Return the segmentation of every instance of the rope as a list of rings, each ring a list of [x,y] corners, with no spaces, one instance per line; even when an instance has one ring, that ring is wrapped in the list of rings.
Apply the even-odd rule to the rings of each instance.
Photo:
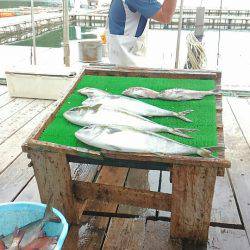
[[[201,69],[205,67],[207,61],[205,51],[203,45],[195,36],[193,32],[192,32],[188,34],[187,39],[187,49],[188,47],[187,62],[186,67],[189,69]]]

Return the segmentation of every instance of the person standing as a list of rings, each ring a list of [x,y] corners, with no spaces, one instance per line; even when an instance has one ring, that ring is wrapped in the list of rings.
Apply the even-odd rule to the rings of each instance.
[[[162,4],[156,0],[113,0],[111,3],[107,23],[107,35],[108,55],[110,63],[119,66],[127,66],[150,67],[150,62],[147,61],[145,57],[146,53],[146,40],[148,25],[148,19],[151,18],[165,24],[171,22],[176,6],[176,0],[164,0],[163,4]]]

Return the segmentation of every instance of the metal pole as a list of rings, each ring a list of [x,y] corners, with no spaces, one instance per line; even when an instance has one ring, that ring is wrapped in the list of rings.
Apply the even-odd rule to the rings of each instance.
[[[69,22],[68,5],[68,0],[63,0],[63,38],[64,56],[64,63],[66,67],[69,67],[70,65],[70,56],[69,39]]]
[[[176,49],[175,67],[177,69],[179,66],[179,60],[180,44],[181,34],[182,24],[183,8],[183,4],[184,0],[181,0],[180,9],[179,19],[178,28],[177,42]]]
[[[35,28],[34,15],[34,0],[31,0],[31,17],[32,33],[33,49],[33,64],[36,65],[36,32]],[[31,60],[32,62],[32,59]]]

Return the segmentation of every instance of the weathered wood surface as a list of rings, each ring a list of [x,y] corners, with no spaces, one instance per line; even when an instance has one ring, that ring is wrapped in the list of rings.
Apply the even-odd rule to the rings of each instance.
[[[50,105],[36,116],[21,128],[7,140],[3,143],[0,146],[0,160],[1,158],[0,165],[0,173],[4,171],[21,153],[22,151],[21,147],[24,142],[25,142],[27,138],[31,133],[32,131],[41,121],[50,111],[51,105]]]
[[[162,193],[124,187],[119,187],[112,185],[84,182],[78,181],[74,181],[73,186],[74,194],[77,199],[85,202],[86,199],[91,200],[96,200],[101,202],[114,203],[129,205],[147,208],[152,208],[166,210],[171,210],[171,195],[166,194]]]
[[[20,192],[25,188],[26,184],[30,181],[34,174],[33,169],[28,167],[28,163],[31,162],[27,159],[27,155],[24,153],[22,153],[0,176],[0,203],[13,201]]]
[[[217,172],[217,168],[199,168],[198,166],[194,167],[174,166],[172,170],[172,182],[173,186],[172,195],[171,218],[171,236],[174,238],[190,239],[196,241],[207,241],[208,237],[208,231],[210,220],[215,181]]]
[[[154,170],[149,170],[151,171],[140,169],[134,169],[130,168],[129,171],[128,175],[126,180],[125,187],[146,190],[155,191],[155,192],[159,190],[160,176],[160,171]],[[156,215],[156,210],[154,209],[138,207],[120,204],[117,211],[118,213],[123,214],[137,215],[141,217],[155,217]]]
[[[111,221],[103,247],[104,250],[123,249],[129,249],[134,250],[143,248],[143,242],[145,235],[145,227],[146,219],[125,219],[116,218],[111,220]]]
[[[0,101],[0,108],[1,108],[14,100],[15,99],[10,97],[8,91],[6,94],[5,92],[2,96],[1,94]]]
[[[1,108],[0,109],[0,123],[4,122],[6,120],[12,116],[14,114],[21,110],[26,106],[35,101],[32,99],[14,99],[14,100]]]
[[[73,248],[78,244],[78,249],[100,249],[104,240],[109,223],[110,219],[109,217],[104,217],[83,215],[82,218],[82,226],[78,227],[72,227],[70,233],[69,237],[70,241],[70,246],[66,245],[65,249],[77,249]],[[111,185],[123,186],[127,177],[128,169],[124,168],[115,168],[104,166],[100,171],[96,181],[96,183],[100,183],[104,184]],[[85,208],[88,211],[101,211],[115,213],[118,205],[113,203],[112,204],[95,201],[88,201]],[[78,238],[78,243],[75,239],[76,235]]]
[[[64,215],[69,223],[78,223],[77,214],[75,205],[75,201],[73,195],[71,175],[70,167],[65,155],[63,154],[44,152],[37,152],[33,151],[29,153],[33,164],[34,172],[38,186],[41,199],[42,203],[47,203],[52,195],[52,205],[61,211]]]
[[[224,116],[225,130],[225,141],[227,146],[226,153],[228,157],[232,162],[232,169],[228,171],[231,182],[233,186],[239,208],[240,212],[243,222],[249,240],[250,238],[250,180],[250,170],[249,166],[250,158],[250,149],[249,144],[250,126],[249,117],[250,107],[246,100],[240,100],[233,98],[228,98],[228,104],[226,101],[223,105],[230,105],[233,115],[228,108]]]
[[[35,177],[33,177],[30,182],[27,183],[27,185],[22,191],[16,198],[14,201],[17,202],[23,201],[36,202],[41,202],[41,198],[40,197],[38,188],[37,183]]]
[[[7,91],[7,89],[5,85],[1,85],[0,83],[0,96],[6,93]]]
[[[35,100],[27,105],[22,109],[18,112],[11,116],[11,117],[0,124],[0,144],[1,144],[13,134],[24,126],[37,115],[51,104],[51,102],[46,100],[42,101],[43,100]]]

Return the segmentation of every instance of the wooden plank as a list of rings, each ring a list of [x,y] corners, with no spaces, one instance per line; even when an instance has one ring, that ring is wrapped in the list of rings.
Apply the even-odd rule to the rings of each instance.
[[[14,114],[23,109],[23,108],[35,100],[31,99],[20,99],[16,98],[11,102],[1,108],[0,109],[0,124],[6,120]]]
[[[26,187],[24,189],[17,197],[14,201],[17,202],[25,201],[32,202],[41,202],[41,201],[37,184],[35,177],[33,177]]]
[[[165,221],[156,221],[148,220],[146,224],[145,236],[143,244],[143,249],[146,250],[156,249],[157,250],[182,250],[182,244],[180,240],[175,240],[170,238],[170,223]]]
[[[20,129],[27,123],[48,106],[51,104],[51,101],[45,100],[36,100],[30,103],[21,110],[15,114],[11,116],[11,117],[0,124],[0,144],[1,144],[12,135],[17,131]]]
[[[14,98],[11,98],[8,93],[6,93],[0,96],[0,108],[1,108],[14,100]]]
[[[199,242],[207,241],[208,237],[208,231],[210,220],[215,181],[217,172],[217,168],[200,168],[196,166],[190,167],[179,166],[177,167],[174,166],[172,172],[172,181],[173,187],[172,196],[171,219],[171,237],[193,240]]]
[[[210,227],[209,230],[209,239],[206,250],[207,249],[211,249],[212,250],[217,249],[230,250],[228,249],[239,250],[249,250],[250,246],[247,238],[246,233],[244,230],[230,229],[226,228],[214,227]]]
[[[4,171],[20,154],[21,152],[21,147],[22,145],[30,134],[32,130],[36,127],[47,114],[50,113],[50,109],[52,106],[51,104],[50,106],[35,117],[21,129],[7,140],[3,143],[0,146],[0,160],[1,158],[0,167],[0,173]]]
[[[84,202],[86,199],[91,200],[97,200],[101,202],[124,204],[140,207],[148,208],[152,208],[166,210],[170,210],[171,206],[171,195],[146,190],[129,188],[125,187],[119,187],[112,185],[85,182],[77,181],[73,181],[73,188],[74,194],[77,199]]]
[[[33,169],[28,167],[28,164],[30,161],[25,153],[22,153],[9,167],[9,168],[0,175],[0,203],[9,202],[14,200],[14,199],[27,184],[30,181],[34,174]]]
[[[245,115],[245,118],[237,113],[242,113],[241,109],[236,109],[236,104],[232,102],[236,102],[236,99],[228,98],[228,103],[226,102],[222,103],[226,106],[230,104],[232,109],[233,113],[229,109],[225,109],[224,115],[223,117],[225,125],[225,142],[227,147],[226,152],[227,157],[231,160],[232,164],[232,169],[228,171],[231,182],[235,193],[241,216],[249,240],[250,238],[250,199],[249,195],[245,195],[250,193],[250,171],[249,167],[250,157],[250,149],[249,145],[246,140],[249,130],[247,132],[247,127],[244,125],[245,123],[244,119],[248,121],[249,117]],[[248,111],[244,109],[245,113]],[[244,106],[248,109],[247,105]]]
[[[209,71],[201,70],[203,71],[181,70],[172,70],[174,69],[168,70],[152,69],[146,68],[124,67],[108,66],[110,67],[95,67],[91,66],[86,68],[84,74],[89,75],[97,75],[120,76],[141,77],[170,78],[181,79],[179,78],[186,79],[212,79],[216,80],[218,71]]]
[[[103,245],[103,250],[120,249],[129,249],[133,250],[142,249],[145,236],[145,226],[146,220],[144,219],[135,220],[135,219],[113,218],[110,223],[110,224],[105,241]]]
[[[52,205],[64,214],[65,217],[69,223],[78,223],[77,213],[75,205],[75,200],[73,196],[72,184],[70,168],[69,164],[64,154],[45,152],[37,152],[33,151],[29,153],[30,157],[33,164],[34,172],[38,186],[41,199],[42,203],[47,203],[53,193]]]
[[[1,85],[0,83],[0,96],[7,92],[8,90],[6,85]]]
[[[237,208],[236,203],[227,173],[226,172],[224,177],[217,177],[216,180],[214,193],[212,206],[211,217],[211,222],[215,222],[229,224],[240,225],[242,224],[239,215]]]
[[[79,246],[78,244],[79,249],[100,249],[106,233],[109,224],[110,218],[106,217],[88,216],[82,216],[83,225],[79,231]],[[124,168],[115,168],[104,166],[101,170],[99,174],[97,179],[97,183],[107,184],[108,185],[112,185],[123,186],[127,177],[128,169]],[[89,201],[86,206],[86,210],[93,211],[98,211],[111,212],[113,213],[117,211],[117,204],[102,203],[95,201],[93,202]]]
[[[154,170],[150,170],[134,169],[130,168],[128,175],[126,180],[125,187],[131,188],[138,189],[148,190],[157,192],[159,187],[159,179],[160,171]],[[137,215],[141,217],[155,217],[156,213],[155,209],[144,208],[120,204],[118,208],[117,212],[122,214],[126,214]]]

